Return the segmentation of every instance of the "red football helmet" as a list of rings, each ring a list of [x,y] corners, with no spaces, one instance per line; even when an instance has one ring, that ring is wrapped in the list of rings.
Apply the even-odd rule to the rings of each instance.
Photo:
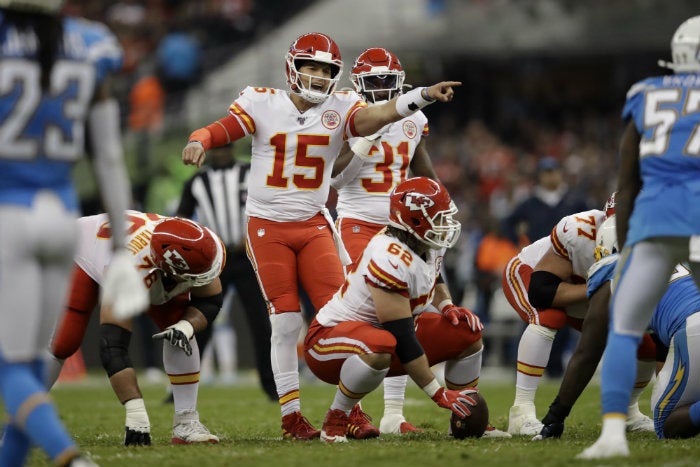
[[[355,61],[351,73],[350,79],[356,91],[364,97],[368,102],[373,103],[389,100],[402,92],[405,73],[398,58],[391,52],[383,48],[369,48],[360,54]]]
[[[155,226],[151,240],[151,256],[157,268],[173,276],[192,282],[192,286],[203,286],[213,281],[222,271],[225,259],[225,251],[221,241],[211,230],[190,220],[182,218],[167,218]]]
[[[615,214],[616,200],[616,196],[617,192],[613,192],[609,197],[606,202],[603,211],[605,212],[605,216],[604,219],[608,219],[609,218]]]
[[[425,177],[415,177],[407,180],[397,185],[390,194],[390,205],[389,224],[394,227],[411,233],[414,237],[432,248],[449,248],[455,245],[461,232],[461,223],[452,217],[458,212],[445,187],[438,182]]]
[[[343,65],[339,47],[328,35],[321,33],[308,33],[300,36],[292,43],[286,56],[286,75],[291,91],[312,103],[322,103],[333,92],[342,74]],[[324,92],[307,87],[312,76],[301,73],[297,70],[304,61],[311,61],[331,64],[331,73],[330,84]],[[305,80],[300,79],[303,76]]]

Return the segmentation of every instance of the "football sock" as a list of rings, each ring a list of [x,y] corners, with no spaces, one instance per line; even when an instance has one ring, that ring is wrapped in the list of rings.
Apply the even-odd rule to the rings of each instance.
[[[630,401],[630,397],[637,371],[636,361],[636,350],[642,337],[616,334],[611,330],[608,335],[607,345],[603,359],[601,377],[602,414],[615,413],[626,414]]]
[[[43,364],[36,362],[31,364],[21,363],[8,363],[0,358],[0,392],[7,412],[11,417],[13,425],[8,427],[2,453],[6,455],[22,459],[27,455],[22,449],[28,441],[24,441],[21,436],[22,432],[35,444],[41,447],[48,456],[53,460],[59,459],[69,453],[77,452],[77,448],[67,431],[62,424],[45,391],[45,387],[43,383]],[[15,465],[15,459],[6,463],[4,457],[0,465]],[[10,449],[8,445],[13,438],[17,441],[18,445]]]
[[[200,357],[198,344],[196,339],[191,339],[190,343],[192,347],[192,353],[189,357],[180,349],[173,346],[166,342],[163,343],[163,365],[171,384],[175,412],[179,412],[187,410],[195,410],[197,406],[198,391],[200,375]]]
[[[475,387],[478,383],[482,361],[483,347],[478,351],[459,360],[450,360],[445,363],[445,369],[444,376],[447,387],[452,389],[461,388],[467,386],[471,386]]]
[[[384,379],[389,369],[377,370],[366,364],[358,355],[354,355],[345,360],[341,369],[338,387],[331,409],[339,409],[349,413],[353,406],[365,395],[378,387]]]
[[[549,359],[556,331],[541,325],[529,324],[524,331],[519,343],[517,361],[516,386],[516,394],[515,405],[524,404],[534,404],[535,397],[535,393],[543,375]]]
[[[391,414],[402,415],[405,396],[405,392],[408,376],[403,374],[402,376],[390,377],[385,378],[383,383],[384,393],[384,415]]]

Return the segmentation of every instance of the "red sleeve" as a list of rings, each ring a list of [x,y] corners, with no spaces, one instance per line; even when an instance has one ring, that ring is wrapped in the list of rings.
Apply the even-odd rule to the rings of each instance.
[[[223,146],[239,139],[246,135],[245,131],[239,122],[237,118],[231,115],[228,115],[202,128],[198,129],[191,133],[188,141],[197,141],[201,143],[206,151],[214,147]]]

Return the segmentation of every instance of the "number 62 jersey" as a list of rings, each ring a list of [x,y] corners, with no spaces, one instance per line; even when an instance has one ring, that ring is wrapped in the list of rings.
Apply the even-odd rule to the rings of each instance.
[[[346,281],[327,304],[323,306],[316,316],[317,321],[326,328],[345,321],[360,321],[380,325],[370,291],[370,287],[376,287],[397,293],[409,299],[412,313],[416,315],[428,309],[432,301],[436,279],[441,269],[445,249],[429,249],[424,259],[417,255],[404,243],[384,231],[373,237],[368,244],[359,262],[352,264],[357,268],[348,272]]]

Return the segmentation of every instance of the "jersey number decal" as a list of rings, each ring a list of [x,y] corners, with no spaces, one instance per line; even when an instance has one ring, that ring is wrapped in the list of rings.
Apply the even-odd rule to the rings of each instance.
[[[395,152],[392,146],[384,141],[380,141],[384,154],[384,160],[375,164],[375,171],[382,175],[382,181],[374,181],[370,178],[361,178],[362,187],[369,193],[387,193],[396,185],[406,180],[406,173],[409,163],[409,144],[406,140],[398,144]],[[394,161],[395,153],[401,157],[401,165],[399,168],[399,173],[398,180],[393,181],[393,172],[391,166]],[[370,153],[370,157],[375,151],[376,145]]]
[[[0,62],[0,99],[11,104],[12,114],[4,114],[0,109],[0,157],[27,161],[40,156],[63,161],[74,161],[83,154],[84,128],[83,122],[94,88],[94,71],[92,66],[86,63],[79,63],[59,60],[53,66],[49,94],[43,97],[40,82],[40,68],[38,64],[21,59],[7,59]]]
[[[647,93],[645,98],[644,117],[644,128],[654,128],[652,138],[643,138],[640,143],[640,157],[664,154],[668,148],[672,128],[679,118],[678,109],[661,107],[679,103],[682,95],[681,89],[663,89]],[[679,116],[683,116],[700,111],[700,90],[690,89]],[[691,135],[684,148],[684,154],[696,157],[700,156],[700,133],[698,124],[693,129]]]
[[[297,188],[304,189],[318,189],[322,184],[325,165],[324,157],[318,156],[308,156],[308,146],[328,146],[330,143],[330,135],[311,135],[299,134],[297,136],[296,151],[294,157],[294,163],[295,167],[314,169],[313,177],[309,177],[301,173],[295,173],[292,177],[292,182]],[[284,171],[286,152],[287,133],[278,133],[271,137],[270,143],[275,149],[275,153],[272,173],[267,176],[267,185],[272,187],[281,188],[288,188],[289,177],[285,176]]]
[[[577,223],[587,224],[591,226],[590,232],[588,232],[579,226],[577,229],[577,235],[585,237],[595,242],[597,230],[595,226],[595,216],[582,217],[576,216],[575,219]]]

